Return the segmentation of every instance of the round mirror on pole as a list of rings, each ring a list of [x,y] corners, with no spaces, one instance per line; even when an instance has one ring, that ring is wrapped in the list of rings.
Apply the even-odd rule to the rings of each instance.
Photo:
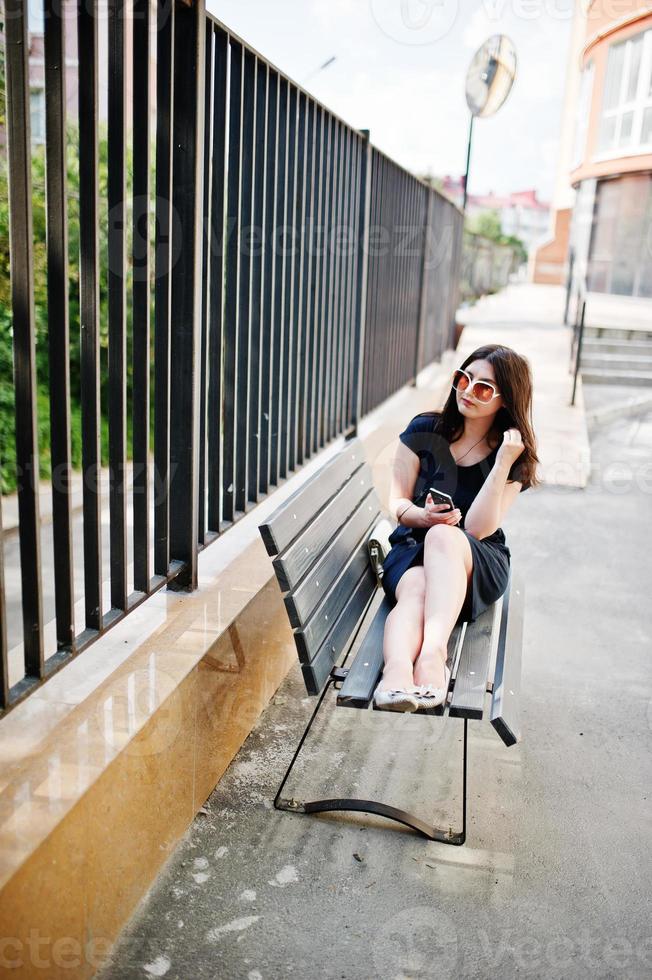
[[[474,118],[479,117],[487,118],[499,110],[505,101],[512,87],[516,74],[517,61],[514,45],[507,35],[492,35],[477,51],[471,61],[466,75],[466,99],[471,115],[467,148],[466,170],[463,185],[463,210],[466,209],[468,180]]]

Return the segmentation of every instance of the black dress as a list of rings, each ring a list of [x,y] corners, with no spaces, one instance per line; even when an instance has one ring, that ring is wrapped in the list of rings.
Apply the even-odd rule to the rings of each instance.
[[[462,516],[458,526],[466,535],[472,550],[473,564],[472,580],[457,621],[473,621],[504,593],[507,586],[511,556],[503,530],[499,528],[480,541],[464,529],[465,516],[492,468],[498,451],[498,446],[483,460],[469,466],[459,466],[452,455],[448,441],[434,430],[441,413],[427,412],[416,416],[398,438],[420,458],[420,469],[413,492],[412,502],[424,507],[429,487],[441,490],[451,495]],[[413,528],[399,525],[388,538],[392,546],[384,562],[382,586],[393,606],[396,602],[395,589],[403,573],[414,565],[423,565],[424,541],[428,528]],[[518,458],[510,468],[508,480],[521,480]],[[525,480],[521,492],[530,486]]]

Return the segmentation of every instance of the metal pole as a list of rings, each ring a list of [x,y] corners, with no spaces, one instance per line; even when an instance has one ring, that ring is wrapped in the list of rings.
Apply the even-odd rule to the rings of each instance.
[[[463,183],[463,195],[462,212],[466,211],[467,198],[468,194],[467,192],[470,164],[474,119],[475,118],[472,113],[470,120],[467,145],[466,168]]]
[[[580,363],[582,347],[586,306],[586,299],[582,302],[577,345],[572,394],[571,401],[571,405],[574,405],[577,379]]]

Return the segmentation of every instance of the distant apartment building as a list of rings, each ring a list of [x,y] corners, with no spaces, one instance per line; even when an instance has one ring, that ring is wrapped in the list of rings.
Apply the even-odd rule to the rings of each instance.
[[[554,231],[549,242],[536,251],[534,277],[536,281],[564,283],[571,254],[575,277],[583,277],[589,291],[652,298],[652,0],[621,0],[616,6],[598,3],[578,4],[574,22],[569,60],[567,96],[562,123],[558,192],[554,201]]]
[[[500,219],[502,231],[506,235],[514,235],[522,241],[529,252],[543,241],[548,233],[550,217],[550,205],[540,201],[535,190],[525,190],[501,196],[491,193],[485,195],[469,194],[467,200],[467,214],[471,217],[483,212],[496,211]],[[443,180],[441,186],[444,193],[457,204],[461,206],[463,198],[463,179],[446,176]]]

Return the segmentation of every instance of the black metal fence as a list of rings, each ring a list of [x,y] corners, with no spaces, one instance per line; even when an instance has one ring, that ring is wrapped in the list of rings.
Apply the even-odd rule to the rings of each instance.
[[[66,48],[67,19],[58,0],[44,0],[48,369],[52,487],[52,564],[46,570],[41,545],[33,247],[28,35],[25,0],[5,0],[7,166],[9,182],[12,335],[21,586],[21,643],[8,631],[6,596],[0,563],[0,709],[9,709],[158,588],[195,589],[198,553],[335,437],[352,433],[361,417],[407,383],[451,345],[461,259],[462,215],[451,203],[371,146],[368,133],[352,129],[205,12],[203,3],[135,1],[127,19],[125,0],[109,0],[107,19],[100,22],[93,0],[78,0],[74,19],[78,50],[78,181],[79,285],[72,304],[68,254],[70,207]],[[79,336],[83,508],[76,516],[71,494],[71,338]],[[108,40],[107,185],[100,187],[98,36],[105,29]],[[102,484],[108,489],[108,563],[103,553]],[[56,649],[46,650],[46,623],[56,620]],[[101,470],[103,422],[108,426],[108,468]],[[53,601],[42,599],[45,576],[53,576]],[[75,587],[75,561],[83,562],[83,588]],[[150,93],[148,64],[156,55],[156,81]],[[127,487],[128,459],[133,471],[132,498]],[[84,542],[78,560],[74,541]]]
[[[460,280],[460,292],[463,299],[471,299],[500,290],[508,284],[511,275],[517,272],[522,260],[517,251],[510,245],[500,244],[482,236],[465,231],[463,237],[463,244]]]

